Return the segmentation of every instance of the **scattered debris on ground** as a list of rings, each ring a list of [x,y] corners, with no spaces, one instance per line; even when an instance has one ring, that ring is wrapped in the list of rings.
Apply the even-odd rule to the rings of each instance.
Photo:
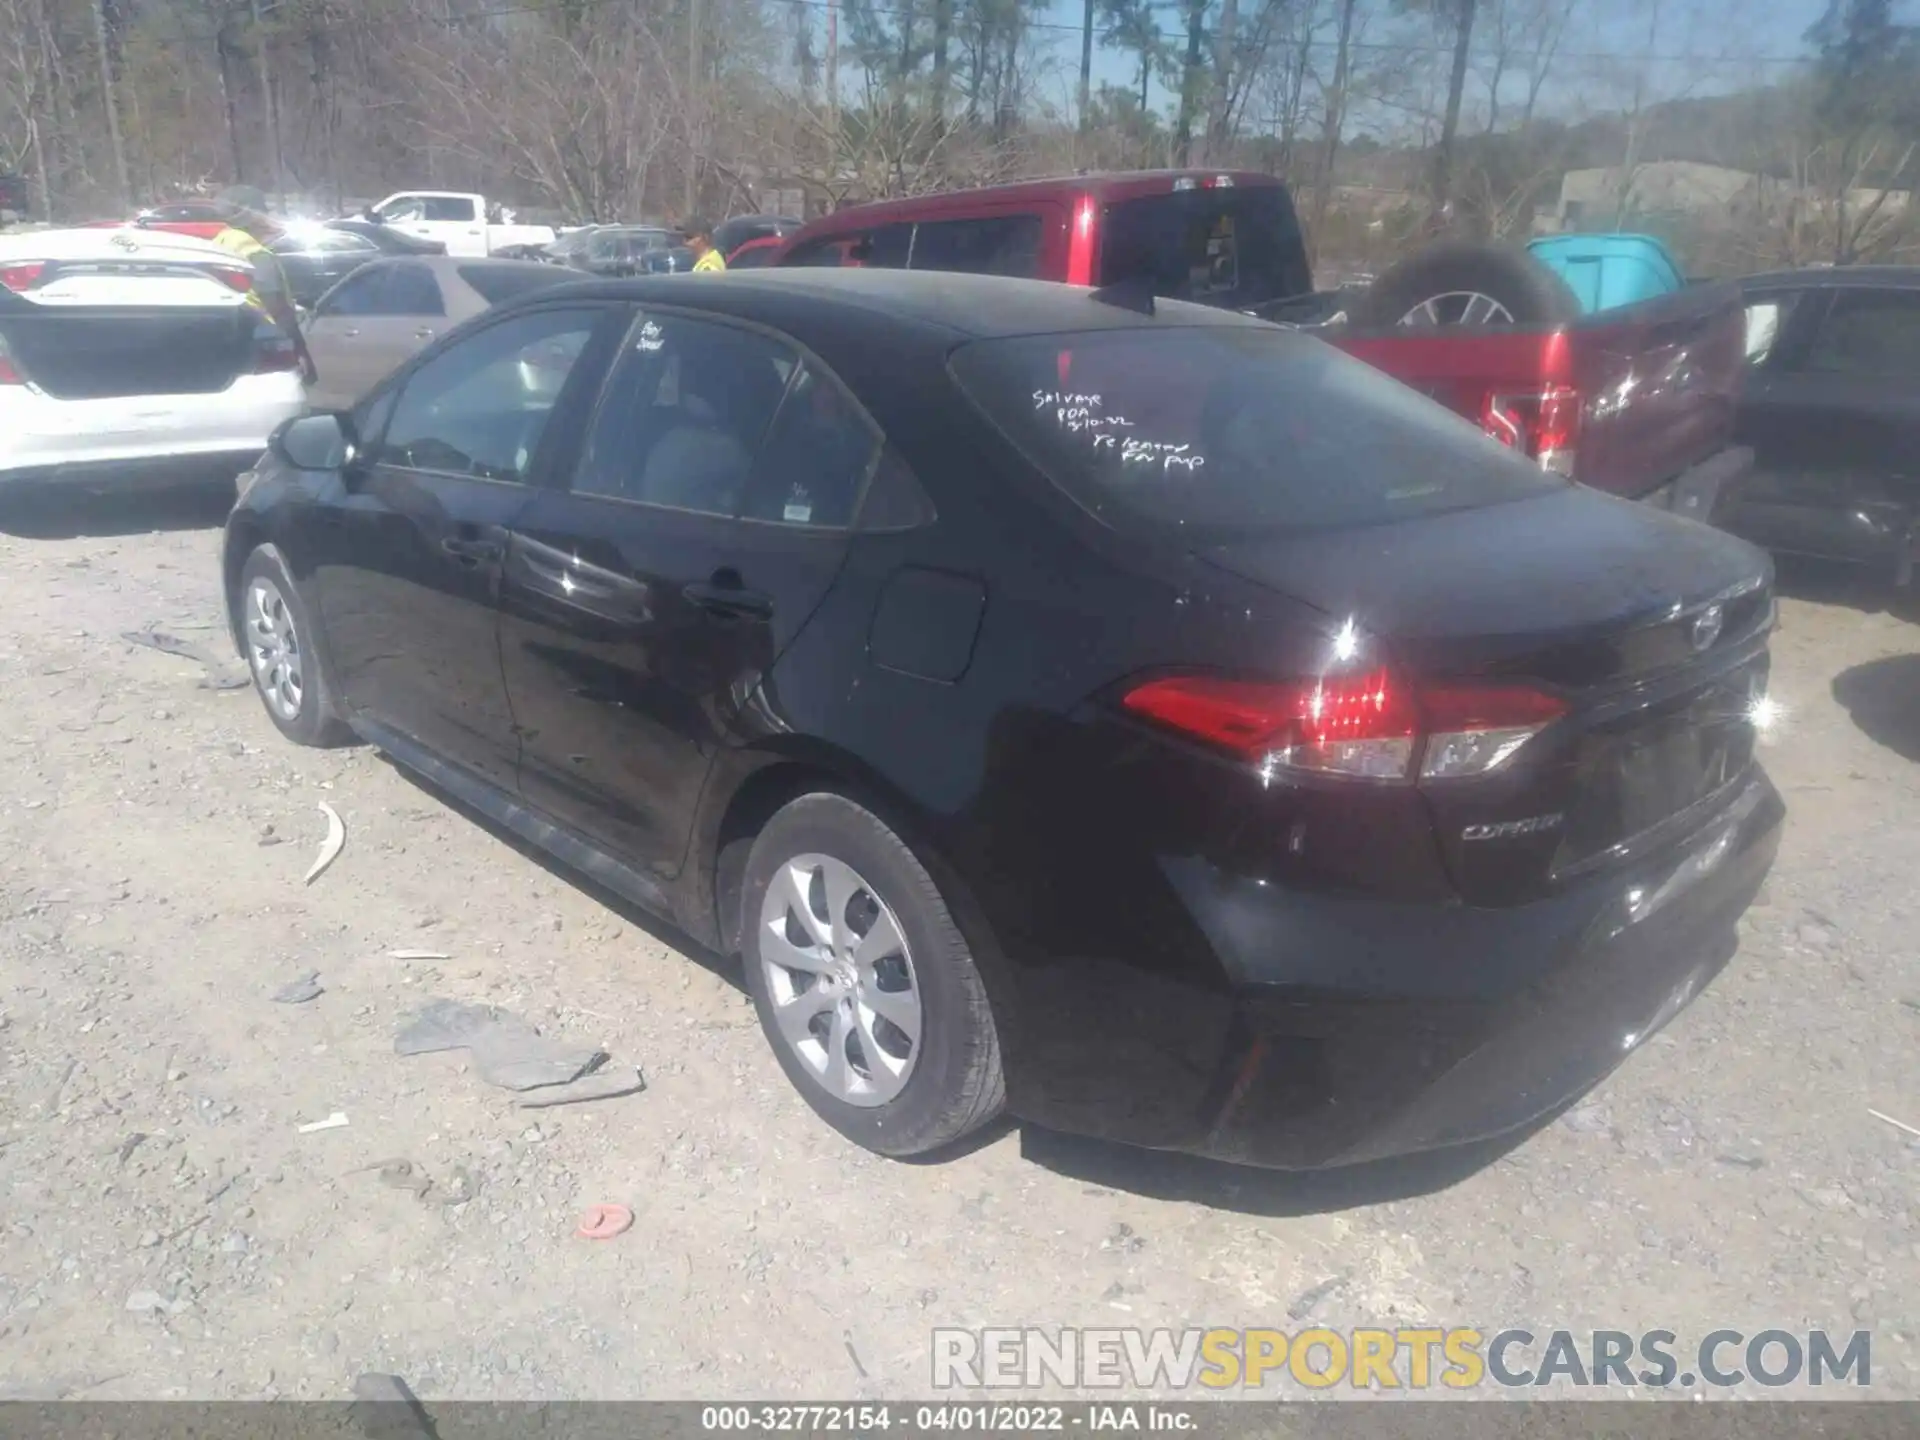
[[[345,841],[345,831],[343,822],[335,810],[323,800],[317,807],[327,818],[327,831],[315,861],[306,874],[303,883],[309,886],[329,867],[342,851]]]
[[[124,632],[122,638],[132,644],[198,663],[207,672],[198,683],[201,688],[224,691],[246,688],[251,683],[247,674],[233,663],[218,656],[198,642],[183,639],[155,629]]]
[[[336,1111],[321,1120],[297,1126],[297,1134],[309,1134],[327,1130],[347,1127],[350,1123],[348,1117],[342,1112]]]
[[[597,1072],[609,1057],[598,1046],[581,1046],[542,1036],[534,1026],[500,1007],[436,998],[429,1001],[395,1036],[395,1053],[405,1056],[467,1049],[483,1082],[521,1094],[516,1103],[522,1108],[537,1108],[635,1093],[645,1087],[638,1071],[624,1066],[603,1074]]]
[[[632,1226],[634,1219],[631,1209],[623,1205],[602,1203],[592,1206],[581,1217],[575,1233],[578,1238],[593,1240],[607,1240],[622,1234]]]
[[[324,988],[318,983],[319,971],[309,971],[277,989],[270,998],[274,1003],[287,1004],[301,1004],[309,1002],[324,993]]]

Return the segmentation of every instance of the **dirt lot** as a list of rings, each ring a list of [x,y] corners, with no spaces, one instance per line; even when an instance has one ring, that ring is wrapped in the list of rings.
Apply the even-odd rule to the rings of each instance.
[[[1123,1152],[1009,1126],[963,1156],[920,1167],[870,1159],[817,1122],[788,1088],[723,964],[574,885],[363,750],[309,753],[282,744],[251,694],[199,688],[200,667],[125,643],[122,633],[154,626],[217,646],[217,507],[118,503],[8,513],[0,538],[0,1395],[327,1397],[365,1370],[399,1372],[425,1397],[915,1396],[929,1391],[928,1330],[938,1324],[1448,1324],[1668,1328],[1695,1339],[1714,1327],[1872,1329],[1875,1394],[1920,1395],[1920,1145],[1868,1108],[1920,1125],[1920,965],[1913,939],[1920,832],[1920,625],[1834,596],[1789,600],[1777,642],[1775,690],[1790,718],[1767,755],[1793,813],[1781,860],[1732,967],[1705,997],[1576,1111],[1476,1173],[1423,1161],[1337,1177],[1285,1177]],[[395,1024],[432,994],[500,1004],[644,1068],[645,1094],[536,1114],[515,1109],[453,1055],[396,1056]],[[573,1238],[577,1212],[598,1200],[632,1205],[635,1229],[608,1244]],[[346,821],[346,851],[313,886],[301,884],[324,831],[323,799]],[[434,1183],[424,1196],[384,1184],[375,1166],[402,1157]],[[273,1003],[274,990],[312,969],[326,992],[306,1005]],[[443,952],[446,960],[394,960],[397,948]],[[337,1110],[347,1127],[300,1133]]]

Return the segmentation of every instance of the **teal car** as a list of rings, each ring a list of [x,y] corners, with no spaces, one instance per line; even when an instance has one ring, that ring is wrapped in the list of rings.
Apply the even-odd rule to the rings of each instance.
[[[1671,253],[1660,241],[1650,236],[1630,234],[1567,234],[1537,238],[1528,245],[1529,252],[1561,278],[1578,298],[1583,313],[1588,314],[1624,306],[1684,289],[1686,282]]]

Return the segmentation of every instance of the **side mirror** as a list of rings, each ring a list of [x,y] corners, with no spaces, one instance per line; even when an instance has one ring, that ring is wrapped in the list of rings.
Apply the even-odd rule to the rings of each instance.
[[[350,423],[342,416],[330,412],[299,417],[285,422],[272,434],[268,449],[285,464],[296,470],[320,472],[341,470],[353,463],[357,454],[357,445]]]

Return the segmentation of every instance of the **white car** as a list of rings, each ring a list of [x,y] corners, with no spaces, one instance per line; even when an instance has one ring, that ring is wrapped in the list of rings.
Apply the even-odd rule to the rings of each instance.
[[[234,476],[257,460],[275,427],[306,408],[294,347],[248,300],[253,271],[245,261],[209,241],[154,230],[93,228],[0,235],[0,492],[21,484],[119,485]]]

